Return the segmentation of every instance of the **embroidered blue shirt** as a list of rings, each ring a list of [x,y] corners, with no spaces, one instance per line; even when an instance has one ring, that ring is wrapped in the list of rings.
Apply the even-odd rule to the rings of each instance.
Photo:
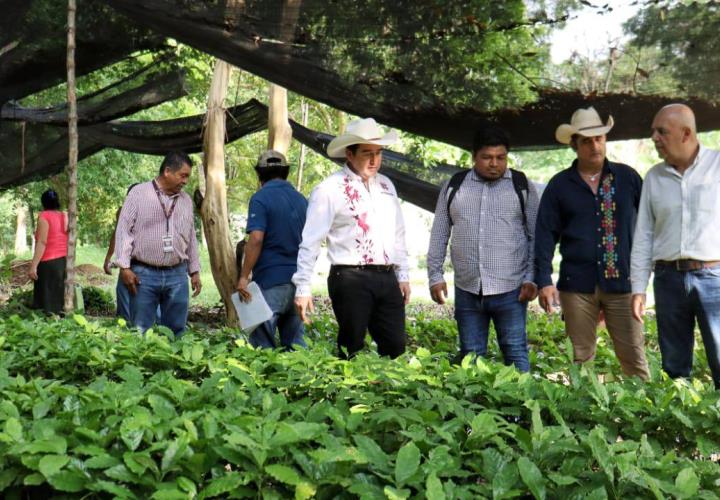
[[[630,279],[630,255],[642,184],[641,176],[628,165],[606,161],[600,179],[598,193],[594,194],[577,170],[577,160],[568,168],[555,175],[544,190],[540,204],[536,228],[535,253],[536,282],[540,288],[552,284],[552,261],[556,245],[560,244],[561,263],[557,289],[565,291],[583,293],[593,293],[597,287],[608,293],[627,293],[631,292]]]

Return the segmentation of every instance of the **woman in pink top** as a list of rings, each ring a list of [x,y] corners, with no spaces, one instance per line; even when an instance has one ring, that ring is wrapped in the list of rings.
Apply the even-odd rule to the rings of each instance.
[[[67,248],[67,214],[60,210],[60,203],[57,193],[53,190],[46,190],[41,197],[43,211],[39,213],[36,234],[36,244],[29,275],[35,281],[33,307],[38,309],[42,309],[47,313],[59,314],[63,311],[65,271]]]

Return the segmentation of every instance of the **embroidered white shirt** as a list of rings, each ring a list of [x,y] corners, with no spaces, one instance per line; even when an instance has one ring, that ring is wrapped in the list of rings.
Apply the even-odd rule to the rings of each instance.
[[[405,238],[404,220],[394,185],[382,173],[370,178],[366,187],[361,178],[346,165],[342,170],[331,175],[315,188],[310,197],[306,220],[298,255],[297,270],[291,279],[296,287],[296,296],[310,296],[312,275],[322,242],[327,240],[328,257],[332,265],[394,265],[398,282],[409,282],[408,259]]]
[[[671,261],[681,259],[693,259],[705,261],[720,261],[720,163],[720,152],[701,146],[693,164],[682,175],[673,167],[664,162],[656,165],[647,173],[643,185],[631,257],[631,280],[633,293],[645,293],[652,269],[652,262],[659,260]]]

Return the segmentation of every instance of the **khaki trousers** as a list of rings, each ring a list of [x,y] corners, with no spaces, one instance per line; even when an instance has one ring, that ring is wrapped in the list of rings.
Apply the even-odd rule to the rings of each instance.
[[[628,376],[635,375],[647,381],[650,375],[645,355],[643,324],[632,317],[631,302],[631,294],[607,293],[596,287],[595,293],[589,294],[559,291],[559,295],[565,322],[566,332],[573,344],[575,363],[583,363],[594,359],[596,351],[598,318],[600,311],[604,311],[606,325],[614,346],[614,349],[623,371]]]

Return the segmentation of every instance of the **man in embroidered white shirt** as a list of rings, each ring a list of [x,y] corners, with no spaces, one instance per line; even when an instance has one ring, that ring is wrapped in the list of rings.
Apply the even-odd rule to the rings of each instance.
[[[704,148],[698,141],[694,114],[687,105],[672,104],[662,108],[653,119],[651,136],[657,151],[664,161],[654,166],[647,174],[643,186],[631,257],[632,307],[634,316],[641,321],[645,308],[645,292],[653,269],[657,327],[663,370],[672,378],[690,376],[693,360],[695,322],[697,320],[715,388],[720,388],[720,217],[720,152]]]
[[[355,120],[349,123],[345,132],[329,143],[327,150],[329,157],[347,159],[344,168],[328,177],[315,188],[311,195],[299,252],[297,270],[292,279],[296,287],[295,303],[302,320],[308,323],[308,313],[313,312],[311,279],[322,241],[326,241],[331,268],[328,278],[328,290],[339,327],[338,338],[339,356],[350,358],[363,348],[367,330],[376,343],[380,355],[396,357],[404,352],[406,342],[404,305],[408,303],[410,295],[409,276],[404,221],[394,186],[388,178],[378,173],[382,158],[382,148],[398,140],[395,130],[385,134],[372,118]]]

